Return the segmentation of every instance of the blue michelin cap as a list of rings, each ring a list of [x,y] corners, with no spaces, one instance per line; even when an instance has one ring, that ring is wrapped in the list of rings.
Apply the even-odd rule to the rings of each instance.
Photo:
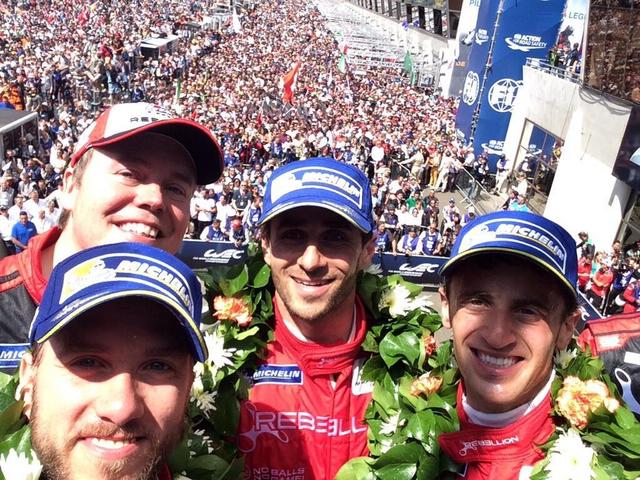
[[[440,269],[440,273],[443,277],[462,261],[472,256],[485,253],[505,253],[519,255],[536,263],[553,274],[570,290],[572,295],[576,296],[577,274],[577,266],[576,243],[568,232],[562,227],[546,218],[529,212],[515,211],[499,211],[478,217],[463,227],[452,248],[451,257]]]
[[[314,206],[328,209],[343,217],[365,233],[371,232],[374,228],[372,199],[369,181],[363,172],[351,165],[328,158],[312,158],[307,160],[297,161],[276,169],[267,182],[263,211],[258,223],[263,224],[280,213],[302,206]]]
[[[157,301],[173,313],[184,329],[197,359],[202,362],[208,357],[207,349],[199,328],[202,305],[202,299],[199,282],[190,268],[175,257],[162,250],[139,243],[118,243],[90,248],[65,259],[54,268],[47,285],[42,302],[36,312],[30,331],[30,345],[43,343],[83,313],[106,302],[125,297],[143,297]]]

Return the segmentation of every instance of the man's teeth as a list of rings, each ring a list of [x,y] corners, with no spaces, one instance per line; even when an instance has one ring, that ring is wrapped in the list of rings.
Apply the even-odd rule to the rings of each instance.
[[[494,357],[484,353],[478,351],[478,356],[482,362],[496,367],[510,367],[516,363],[516,359],[512,357]]]
[[[133,442],[129,441],[114,441],[102,438],[92,438],[91,441],[92,444],[101,448],[108,449],[119,449],[124,447]]]
[[[159,231],[157,229],[141,223],[131,223],[133,222],[120,225],[120,229],[136,234],[146,236],[155,239],[158,235]]]
[[[306,286],[322,286],[329,282],[314,282],[304,281],[298,280],[298,283],[303,285]]]

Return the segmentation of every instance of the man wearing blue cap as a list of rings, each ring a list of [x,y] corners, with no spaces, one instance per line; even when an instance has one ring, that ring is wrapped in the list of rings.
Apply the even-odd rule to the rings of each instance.
[[[89,249],[67,258],[54,267],[45,292],[30,329],[31,351],[22,356],[20,370],[20,390],[32,431],[32,445],[42,464],[45,477],[49,480],[86,478],[95,479],[172,479],[165,461],[183,436],[194,362],[206,360],[207,348],[199,329],[202,302],[199,283],[191,270],[173,256],[157,248],[135,243],[119,243]]]
[[[538,447],[546,442],[555,430],[551,415],[550,387],[554,376],[553,357],[557,350],[566,348],[572,336],[579,315],[576,302],[577,267],[575,242],[563,228],[546,218],[527,212],[501,212],[480,216],[463,228],[453,248],[451,257],[441,270],[444,282],[441,292],[444,325],[452,329],[455,355],[462,377],[458,392],[457,409],[461,425],[460,432],[440,435],[439,444],[454,461],[466,465],[463,477],[470,480],[529,478],[520,476],[544,456]]]
[[[275,170],[266,187],[263,212],[260,220],[265,261],[271,268],[274,285],[275,340],[268,345],[264,362],[254,373],[249,399],[242,406],[237,445],[245,454],[245,478],[274,478],[327,479],[334,478],[339,468],[351,458],[367,454],[367,427],[363,423],[364,414],[371,397],[372,386],[359,380],[359,371],[363,361],[361,346],[367,331],[366,311],[356,292],[357,274],[369,265],[375,249],[373,238],[372,198],[367,177],[355,167],[327,158],[316,158],[292,163]]]

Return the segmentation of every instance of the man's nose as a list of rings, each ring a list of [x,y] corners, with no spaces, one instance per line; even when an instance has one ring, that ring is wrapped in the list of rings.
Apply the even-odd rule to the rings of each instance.
[[[145,183],[137,186],[136,199],[138,206],[154,211],[162,210],[164,205],[164,198],[162,188],[158,183]]]
[[[95,401],[95,409],[97,416],[104,420],[114,424],[122,426],[133,420],[140,418],[144,413],[145,408],[143,399],[139,392],[136,380],[128,373],[118,373],[100,385],[99,390],[98,397]]]
[[[308,244],[300,257],[298,262],[301,268],[302,268],[306,271],[313,271],[319,268],[326,266],[326,259],[320,250],[316,245],[312,244]]]

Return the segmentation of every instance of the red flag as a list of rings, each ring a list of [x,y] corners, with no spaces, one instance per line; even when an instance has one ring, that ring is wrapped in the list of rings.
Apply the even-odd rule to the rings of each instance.
[[[300,66],[300,62],[296,62],[293,66],[291,70],[284,75],[281,80],[281,87],[283,90],[283,94],[282,98],[285,103],[293,104],[294,100],[294,90],[295,92],[297,78]]]

